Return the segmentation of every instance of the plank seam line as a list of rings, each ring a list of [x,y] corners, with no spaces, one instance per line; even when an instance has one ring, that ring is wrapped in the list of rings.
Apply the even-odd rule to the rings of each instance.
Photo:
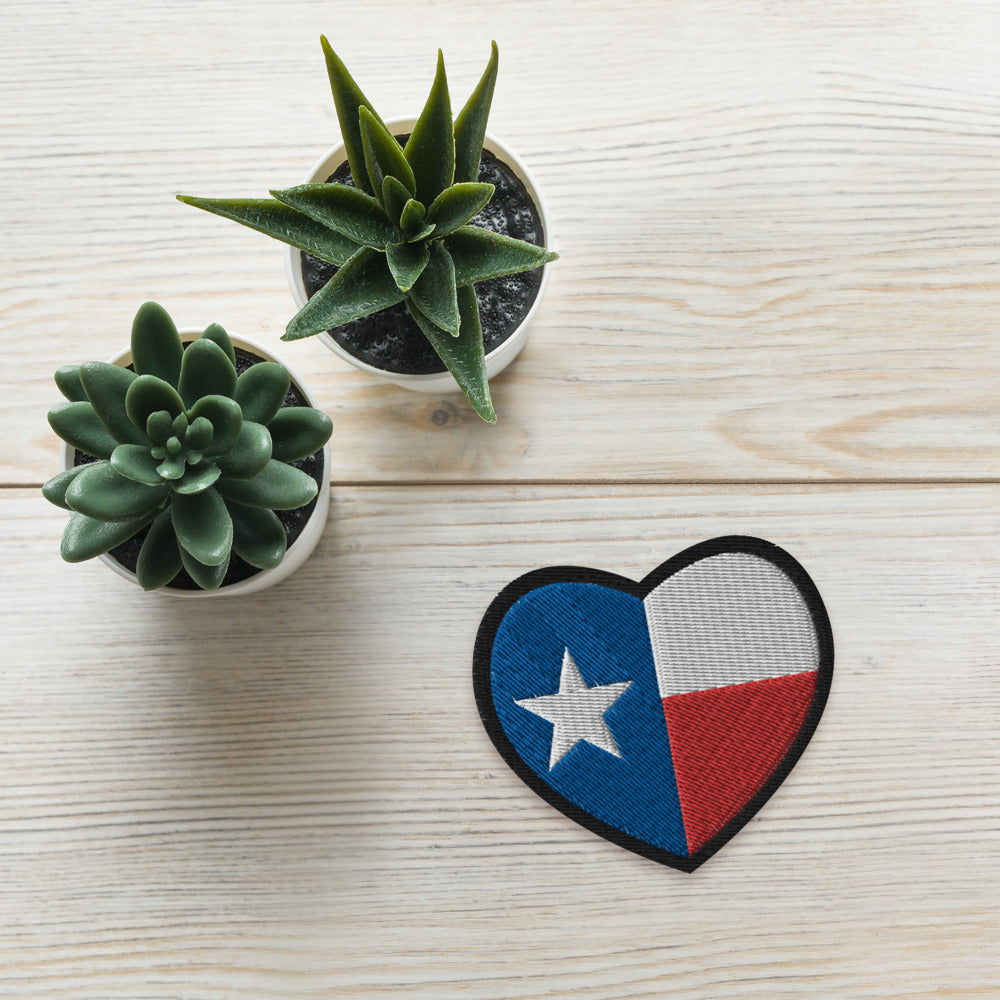
[[[726,487],[797,486],[820,487],[869,486],[873,487],[894,486],[1000,486],[1000,477],[924,478],[845,478],[841,479],[819,478],[746,479],[706,478],[684,479],[641,477],[637,478],[594,478],[574,479],[566,478],[520,479],[355,479],[331,480],[330,488],[406,488],[449,487],[540,487],[605,486],[618,488],[636,486],[680,487],[718,486]],[[41,490],[42,483],[37,482],[0,483],[0,490]]]

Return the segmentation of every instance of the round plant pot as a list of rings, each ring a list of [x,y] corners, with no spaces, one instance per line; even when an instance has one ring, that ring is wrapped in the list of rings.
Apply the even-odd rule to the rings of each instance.
[[[230,584],[224,584],[216,590],[190,589],[168,585],[153,592],[178,598],[193,599],[244,596],[264,590],[281,582],[293,574],[312,554],[323,532],[329,510],[329,476],[331,450],[329,441],[322,450],[322,468],[319,474],[321,482],[314,507],[305,525],[289,547],[282,562],[274,568],[258,570],[246,578]],[[281,363],[289,372],[292,383],[310,406],[316,407],[315,399],[301,380],[284,362],[254,341],[230,335],[234,348],[255,356],[261,360]],[[120,576],[139,586],[136,575],[109,553],[97,557]],[[63,470],[70,468],[75,464],[76,449],[63,441],[61,454]],[[109,359],[109,363],[127,367],[132,361],[130,349],[125,349]],[[200,336],[202,331],[194,329],[179,330],[182,342],[188,343]]]
[[[429,393],[456,392],[461,390],[448,370],[439,372],[415,374],[384,369],[359,359],[328,333],[320,333],[319,337],[326,346],[352,366],[406,388]],[[529,334],[530,324],[547,288],[549,275],[549,266],[543,266],[541,280],[534,298],[516,329],[494,349],[487,354],[485,361],[487,378],[491,379],[509,365],[522,350]],[[546,248],[553,249],[551,225],[540,190],[526,166],[509,148],[487,133],[483,146],[506,165],[523,186],[534,203],[540,222]],[[288,245],[285,249],[286,271],[290,287],[298,308],[303,308],[309,298],[303,270],[301,252]],[[324,182],[346,163],[345,146],[341,143],[330,148],[314,165],[305,179],[305,183]],[[415,124],[416,118],[400,118],[387,121],[388,130],[396,135],[408,134]]]

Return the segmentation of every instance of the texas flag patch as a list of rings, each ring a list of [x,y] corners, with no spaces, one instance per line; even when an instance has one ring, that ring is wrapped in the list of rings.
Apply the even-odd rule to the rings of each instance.
[[[538,794],[575,821],[631,851],[683,871],[693,871],[716,852],[753,817],[783,781],[807,745],[823,711],[833,672],[833,643],[829,620],[817,589],[802,566],[784,550],[758,538],[730,536],[697,544],[665,562],[639,583],[609,573],[573,567],[547,568],[521,576],[499,593],[484,617],[476,643],[474,678],[478,708],[491,739],[512,769]]]

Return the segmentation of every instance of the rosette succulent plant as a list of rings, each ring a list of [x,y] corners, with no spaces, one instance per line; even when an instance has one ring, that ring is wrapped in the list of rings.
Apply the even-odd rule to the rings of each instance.
[[[475,283],[485,280],[534,269],[557,257],[543,248],[469,224],[493,196],[494,186],[477,182],[485,132],[497,74],[498,52],[494,42],[486,71],[454,121],[443,57],[439,51],[435,78],[425,105],[404,146],[392,135],[324,36],[321,41],[353,184],[313,183],[271,192],[273,199],[225,199],[179,196],[181,201],[248,226],[336,265],[338,270],[289,323],[283,339],[295,341],[404,302],[412,318],[483,419],[496,422],[485,371],[483,339]]]
[[[89,458],[55,476],[42,488],[46,499],[72,512],[60,546],[64,560],[75,563],[105,553],[148,528],[138,553],[136,576],[146,591],[168,585],[183,568],[200,588],[215,589],[224,581],[232,551],[258,570],[277,566],[285,555],[287,535],[275,511],[299,508],[317,496],[317,481],[291,464],[320,450],[332,434],[329,417],[312,407],[283,406],[291,382],[288,370],[275,362],[255,362],[238,376],[234,346],[223,328],[214,324],[185,348],[169,315],[155,303],[146,303],[136,314],[131,338],[132,369],[98,361],[60,368],[54,381],[68,401],[49,410],[49,424],[63,440]]]

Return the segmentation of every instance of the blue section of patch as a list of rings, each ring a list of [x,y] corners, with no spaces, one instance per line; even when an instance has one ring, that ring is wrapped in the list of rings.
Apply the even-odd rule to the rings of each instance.
[[[635,596],[594,584],[569,582],[546,585],[524,595],[508,610],[495,635],[491,661],[491,689],[498,720],[520,757],[543,781],[587,813],[633,837],[677,855],[687,856],[687,845],[643,603]],[[577,743],[550,772],[548,765],[553,729],[552,724],[514,703],[519,700],[558,692],[563,655],[568,647],[588,687],[633,681],[604,716],[622,754],[622,759],[586,742]]]

